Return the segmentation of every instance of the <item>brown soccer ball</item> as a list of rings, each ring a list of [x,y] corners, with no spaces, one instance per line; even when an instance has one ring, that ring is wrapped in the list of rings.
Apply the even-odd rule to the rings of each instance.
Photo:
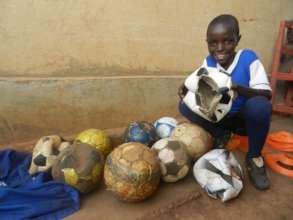
[[[75,143],[68,147],[62,152],[58,158],[57,163],[53,164],[52,171],[52,176],[54,180],[63,182],[70,185],[75,188],[82,193],[87,193],[95,189],[99,184],[101,180],[104,163],[104,158],[102,153],[91,146],[91,145],[83,143]]]
[[[105,164],[104,173],[104,177],[105,183],[108,189],[113,192],[116,196],[122,200],[132,202],[136,202],[141,201],[147,198],[153,194],[158,187],[160,180],[161,175],[159,162],[157,157],[155,153],[149,149],[146,145],[140,143],[134,142],[129,142],[121,145],[114,149],[108,156]]]
[[[185,122],[177,126],[172,132],[171,137],[175,138],[181,141],[185,144],[189,155],[193,161],[197,160],[200,157],[205,153],[211,149],[212,145],[212,138],[210,134],[205,130],[199,126],[197,125]]]

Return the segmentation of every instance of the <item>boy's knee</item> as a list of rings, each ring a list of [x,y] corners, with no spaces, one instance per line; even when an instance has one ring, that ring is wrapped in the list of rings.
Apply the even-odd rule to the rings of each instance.
[[[272,106],[270,102],[267,98],[260,96],[255,96],[257,97],[253,97],[247,100],[245,104],[245,113],[246,117],[255,121],[261,121],[270,119],[270,118],[272,111]]]

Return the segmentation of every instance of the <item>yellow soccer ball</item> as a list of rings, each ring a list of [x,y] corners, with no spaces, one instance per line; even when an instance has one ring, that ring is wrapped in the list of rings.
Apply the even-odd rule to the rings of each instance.
[[[87,129],[78,134],[75,140],[75,142],[79,142],[88,144],[93,146],[97,149],[103,153],[105,159],[107,156],[112,150],[110,138],[101,130],[97,129]]]

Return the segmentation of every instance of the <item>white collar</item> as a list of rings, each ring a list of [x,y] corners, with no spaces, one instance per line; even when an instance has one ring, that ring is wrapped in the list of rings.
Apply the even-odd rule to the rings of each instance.
[[[226,72],[230,74],[231,75],[239,60],[240,55],[242,52],[242,50],[239,50],[234,58],[233,62],[231,63],[227,70],[222,67],[218,62],[217,64],[217,68]]]

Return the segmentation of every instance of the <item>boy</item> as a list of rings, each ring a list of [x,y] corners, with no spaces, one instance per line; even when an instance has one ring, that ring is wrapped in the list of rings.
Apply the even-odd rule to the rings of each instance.
[[[241,50],[237,52],[235,50],[241,38],[238,21],[233,15],[220,15],[212,20],[208,26],[207,33],[207,43],[209,52],[209,56],[204,60],[203,67],[214,67],[227,72],[232,76],[232,85],[231,89],[237,93],[237,96],[233,103],[230,111],[223,119],[216,123],[209,122],[191,111],[182,100],[186,93],[187,89],[184,84],[179,88],[179,95],[181,99],[179,106],[179,110],[183,116],[192,122],[198,124],[212,134],[215,139],[214,147],[223,147],[228,141],[232,132],[242,135],[248,135],[249,147],[246,157],[246,166],[251,180],[254,186],[261,191],[269,188],[270,183],[267,177],[263,159],[260,155],[269,130],[272,107],[269,101],[271,97],[271,90],[263,65],[252,50]]]

